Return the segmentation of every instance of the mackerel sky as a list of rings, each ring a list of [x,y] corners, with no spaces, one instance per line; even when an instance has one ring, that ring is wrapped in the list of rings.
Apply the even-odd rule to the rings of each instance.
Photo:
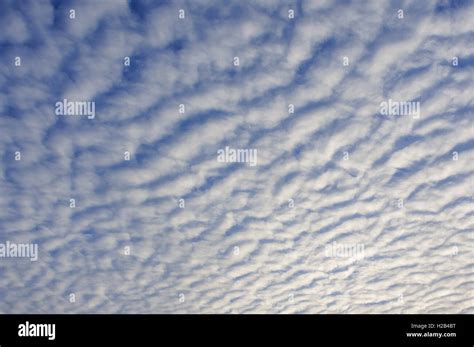
[[[33,244],[38,246],[38,259],[0,256],[0,313],[474,313],[473,165],[474,149],[474,1],[324,1],[320,0],[190,1],[92,1],[0,0],[0,243]],[[95,116],[58,114],[55,104],[66,101],[94,103]],[[219,159],[218,152],[227,149],[256,154],[255,165],[245,160]],[[401,107],[390,114],[381,114],[383,102]],[[403,105],[419,106],[419,114],[402,111]]]

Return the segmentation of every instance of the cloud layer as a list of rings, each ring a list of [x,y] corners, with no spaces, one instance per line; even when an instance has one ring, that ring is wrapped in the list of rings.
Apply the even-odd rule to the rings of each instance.
[[[0,242],[38,243],[39,260],[0,258],[0,313],[474,313],[473,209],[474,87],[474,4],[468,1],[298,1],[293,4],[271,0],[219,2],[197,1],[2,1],[0,5],[0,145]],[[96,118],[55,115],[55,103],[64,99],[95,102]],[[226,147],[258,150],[258,164],[218,162],[217,152]],[[420,103],[420,115],[381,116],[380,103],[389,100]],[[336,245],[363,245],[363,257],[328,256],[327,249]]]

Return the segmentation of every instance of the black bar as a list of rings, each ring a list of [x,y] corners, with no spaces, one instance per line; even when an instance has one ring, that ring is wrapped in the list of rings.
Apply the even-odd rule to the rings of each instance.
[[[358,345],[376,345],[380,346],[395,345],[405,346],[409,345],[474,346],[473,332],[474,322],[473,315],[0,315],[0,347],[25,346],[68,346],[80,344],[85,346],[100,345],[108,346],[115,345],[177,345],[188,342],[195,344],[215,343],[220,345],[240,343],[244,346],[257,341],[267,344],[273,343],[282,344],[286,340],[292,341],[291,346],[308,345],[320,346],[344,343]],[[28,326],[32,334],[43,333],[43,337],[19,336],[20,327],[25,332]],[[55,324],[54,339],[52,333],[45,325],[39,326],[31,324]],[[407,333],[422,333],[419,337],[407,336]],[[445,334],[440,337],[432,334]]]

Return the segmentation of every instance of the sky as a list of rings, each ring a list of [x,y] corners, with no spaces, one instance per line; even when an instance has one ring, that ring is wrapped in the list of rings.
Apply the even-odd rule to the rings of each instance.
[[[474,1],[387,1],[261,0],[249,1],[94,1],[0,0],[0,247],[0,313],[466,313],[474,313],[473,163],[474,151]],[[37,246],[37,259],[11,255],[14,245]]]

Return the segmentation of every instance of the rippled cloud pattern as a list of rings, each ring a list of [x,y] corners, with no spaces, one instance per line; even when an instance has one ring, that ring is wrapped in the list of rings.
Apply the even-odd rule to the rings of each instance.
[[[242,1],[25,1],[1,0],[0,7],[0,241],[0,313],[474,313],[473,209],[474,101],[474,1],[333,1],[297,0],[293,2],[270,0]],[[37,259],[15,256],[12,244],[37,245]]]

